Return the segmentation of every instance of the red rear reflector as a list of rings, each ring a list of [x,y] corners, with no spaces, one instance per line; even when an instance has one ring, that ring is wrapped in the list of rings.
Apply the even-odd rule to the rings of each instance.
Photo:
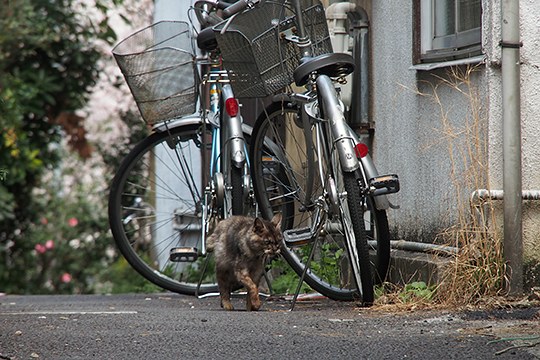
[[[358,143],[355,147],[356,155],[358,158],[362,158],[368,155],[369,151],[368,146],[363,143]]]
[[[226,111],[229,116],[233,117],[238,115],[239,109],[238,101],[234,98],[228,98],[225,103],[225,107]]]

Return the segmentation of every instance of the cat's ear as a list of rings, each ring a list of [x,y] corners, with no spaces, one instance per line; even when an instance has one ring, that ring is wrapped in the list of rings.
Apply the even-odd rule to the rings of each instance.
[[[253,231],[256,233],[260,233],[264,231],[265,227],[265,226],[263,222],[260,218],[255,218],[254,224],[253,227]]]
[[[276,213],[278,214],[275,214],[271,221],[271,222],[278,230],[281,229],[282,214],[280,213]]]

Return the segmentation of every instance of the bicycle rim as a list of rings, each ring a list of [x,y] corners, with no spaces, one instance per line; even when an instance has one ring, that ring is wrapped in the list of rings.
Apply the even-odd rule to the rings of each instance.
[[[190,295],[196,294],[198,281],[203,281],[198,293],[216,292],[217,288],[212,259],[207,257],[199,257],[195,262],[171,262],[168,255],[172,248],[185,247],[202,248],[203,210],[205,191],[205,184],[208,184],[207,161],[210,151],[203,146],[206,142],[202,139],[210,137],[210,131],[201,125],[173,127],[169,132],[154,133],[138,144],[123,161],[112,183],[109,199],[109,222],[117,246],[130,265],[149,281],[167,290]]]
[[[309,167],[319,166],[314,149],[306,149],[302,125],[298,118],[298,108],[285,103],[270,105],[259,118],[255,126],[251,145],[252,163],[252,171],[255,193],[262,216],[270,219],[275,212],[285,212],[290,215],[282,219],[283,230],[311,225],[313,216],[313,202],[325,192],[321,182],[313,178],[309,179]],[[301,275],[304,270],[309,254],[313,248],[314,257],[306,274],[305,281],[313,289],[328,297],[338,300],[354,300],[360,297],[352,273],[344,234],[341,229],[341,234],[328,234],[319,237],[314,244],[293,248],[285,247],[283,256],[296,273]],[[386,277],[390,255],[390,245],[387,217],[385,210],[375,210],[372,199],[362,198],[363,219],[366,239],[372,243],[376,243],[370,263],[372,273],[380,275],[373,281]],[[329,228],[336,229],[343,225],[331,226],[342,222],[334,216],[328,220]],[[343,184],[335,184],[336,192],[346,193]],[[311,195],[307,199],[305,187],[311,183]]]

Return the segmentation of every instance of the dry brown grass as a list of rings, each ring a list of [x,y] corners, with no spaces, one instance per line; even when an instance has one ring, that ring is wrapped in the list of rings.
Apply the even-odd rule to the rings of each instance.
[[[428,301],[421,300],[417,303],[409,304],[400,302],[387,293],[379,301],[379,305],[391,304],[395,306],[408,308],[429,306],[462,307],[489,304],[493,299],[505,294],[505,266],[502,250],[502,236],[494,213],[492,200],[487,200],[476,207],[471,207],[470,194],[477,189],[489,189],[489,182],[487,156],[487,121],[485,104],[486,100],[472,80],[477,69],[473,67],[453,67],[443,76],[435,76],[435,80],[422,83],[423,90],[415,89],[417,95],[425,97],[435,105],[439,112],[440,124],[436,129],[440,135],[432,146],[446,145],[451,166],[450,175],[453,186],[451,197],[457,202],[454,226],[440,233],[437,240],[459,248],[459,252],[452,260],[452,265],[448,267],[437,287],[433,298]],[[467,115],[461,119],[452,118],[452,106],[467,104]],[[451,103],[445,98],[450,92],[452,100],[461,99]]]
[[[451,126],[445,117],[444,105],[436,95],[434,99],[441,110],[441,116],[443,127],[447,133],[448,153],[461,155],[457,159],[451,155],[452,165],[452,180],[458,202],[457,224],[443,233],[441,237],[458,247],[459,251],[453,262],[444,275],[437,292],[437,301],[449,305],[458,306],[478,304],[491,298],[505,293],[505,264],[502,251],[503,246],[502,237],[493,208],[493,201],[488,199],[480,206],[471,206],[470,197],[462,194],[470,194],[477,189],[489,189],[489,179],[487,159],[487,149],[488,141],[486,111],[483,105],[485,100],[471,79],[475,67],[467,67],[464,71],[453,67],[446,79],[440,79],[440,85],[448,87],[464,98],[469,107],[468,116],[462,119],[463,127],[457,131]],[[461,137],[459,147],[455,145],[458,133]],[[464,169],[459,173],[453,170],[458,167]]]

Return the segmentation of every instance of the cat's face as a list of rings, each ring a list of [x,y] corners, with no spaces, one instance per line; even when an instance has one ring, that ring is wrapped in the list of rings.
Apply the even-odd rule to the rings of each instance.
[[[283,236],[281,230],[281,213],[274,216],[271,222],[265,221],[258,218],[255,220],[253,228],[254,233],[258,238],[256,242],[257,246],[262,253],[267,256],[272,257],[279,255],[281,251]]]

